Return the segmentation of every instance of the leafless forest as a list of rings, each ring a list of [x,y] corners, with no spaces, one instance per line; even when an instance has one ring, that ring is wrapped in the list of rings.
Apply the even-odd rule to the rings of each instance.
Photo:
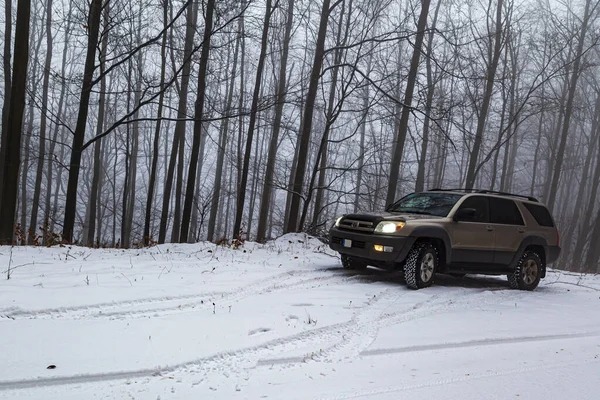
[[[241,238],[261,241],[287,232],[302,231],[324,235],[335,217],[345,212],[379,210],[399,196],[428,188],[473,187],[535,196],[550,206],[561,231],[562,258],[555,268],[600,273],[600,69],[600,4],[592,0],[90,0],[5,0],[2,15],[2,137],[0,159],[0,238],[4,244],[51,244],[62,241],[92,246],[129,247],[168,242],[220,241]]]

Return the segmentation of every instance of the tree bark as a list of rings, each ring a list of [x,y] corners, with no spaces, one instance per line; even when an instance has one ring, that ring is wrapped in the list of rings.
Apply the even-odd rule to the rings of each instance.
[[[296,167],[287,227],[286,232],[296,232],[302,229],[298,224],[299,213],[302,189],[305,175],[308,151],[310,141],[315,103],[317,94],[318,86],[324,55],[325,41],[329,16],[331,12],[330,7],[331,0],[323,0],[323,4],[321,13],[315,53],[309,84],[308,91],[304,107],[304,115],[302,120],[298,148],[298,162]]]
[[[274,192],[273,186],[275,166],[284,105],[286,97],[287,79],[287,64],[289,52],[289,45],[293,21],[295,0],[288,0],[287,16],[280,62],[277,87],[275,97],[276,101],[273,130],[269,146],[262,195],[261,197],[256,240],[262,243],[266,238],[266,234],[267,221],[272,202],[271,201]]]
[[[186,123],[182,120],[187,117],[187,97],[191,66],[191,61],[190,57],[193,47],[193,42],[198,10],[198,3],[194,3],[190,0],[188,5],[188,10],[186,17],[186,29],[184,49],[184,64],[182,69],[178,109],[177,114],[177,121],[175,127],[168,169],[166,176],[165,186],[163,194],[163,198],[158,243],[161,244],[165,242],[168,222],[172,188],[179,147],[185,132],[185,127]],[[183,179],[179,174],[177,179]],[[183,153],[178,155],[183,158]]]
[[[152,216],[152,208],[156,181],[158,160],[160,151],[159,150],[160,141],[161,121],[163,113],[164,93],[166,70],[166,46],[168,34],[166,30],[168,22],[168,15],[170,0],[162,0],[163,4],[163,29],[165,29],[161,44],[161,53],[160,94],[158,102],[157,119],[154,135],[152,157],[150,174],[146,205],[143,238],[143,242],[144,246],[148,246],[151,237],[150,232],[150,228]]]
[[[13,66],[14,75],[12,81],[10,100],[6,129],[3,133],[6,138],[6,147],[3,174],[1,178],[3,182],[2,198],[0,212],[0,244],[11,245],[13,241],[14,224],[17,202],[18,180],[21,148],[21,135],[25,102],[27,67],[29,55],[29,40],[30,0],[19,0],[17,7],[17,16],[15,28],[15,50]]]
[[[258,102],[260,97],[262,77],[265,61],[269,28],[272,11],[272,0],[266,0],[266,8],[262,33],[261,42],[261,48],[259,57],[254,89],[250,114],[250,119],[248,129],[240,184],[238,189],[235,220],[233,228],[233,237],[238,239],[241,235],[241,227],[244,208],[245,204],[246,188],[249,171],[249,165],[252,148],[252,144],[258,111]]]
[[[556,199],[556,194],[561,173],[567,139],[569,131],[569,127],[572,114],[577,84],[580,73],[581,58],[583,51],[583,47],[586,35],[590,13],[591,0],[587,0],[581,27],[581,32],[577,46],[573,67],[572,75],[570,79],[569,90],[565,111],[565,115],[560,142],[557,154],[557,158],[553,171],[548,202],[548,209],[552,212],[554,208]]]
[[[101,170],[102,166],[101,151],[101,146],[102,138],[94,144],[94,153],[92,185],[91,189],[90,198],[88,205],[89,209],[89,217],[87,238],[85,238],[87,246],[93,247],[96,224],[96,211],[99,207],[98,196]],[[108,36],[110,9],[110,1],[104,6],[104,30],[101,43],[100,56],[100,75],[104,73],[106,61],[106,57],[108,46]],[[106,77],[102,76],[100,83],[100,88],[98,110],[98,116],[96,128],[96,135],[101,134],[103,130],[105,114],[106,92]]]
[[[183,243],[187,243],[188,237],[190,220],[195,190],[194,190],[198,161],[202,131],[202,120],[204,109],[206,85],[206,76],[212,31],[213,23],[213,16],[215,5],[215,0],[208,0],[206,7],[205,27],[204,32],[198,76],[198,94],[195,105],[194,132],[190,163],[188,173],[186,192],[181,224],[181,231],[179,241]]]
[[[229,136],[229,124],[230,118],[227,117],[222,120],[220,128],[219,141],[213,191],[211,198],[211,206],[207,231],[207,241],[214,241],[216,221],[220,202],[223,173],[224,160]],[[235,46],[230,83],[228,89],[225,110],[226,117],[231,113],[233,101],[233,96],[238,60],[239,50],[241,38],[241,26],[238,26],[238,33]],[[239,22],[241,25],[242,18]]]
[[[394,145],[394,150],[390,167],[390,174],[388,190],[386,198],[386,204],[390,204],[394,202],[396,195],[398,179],[399,179],[400,166],[403,155],[405,142],[408,129],[408,124],[411,111],[414,89],[416,83],[419,64],[427,21],[430,4],[430,0],[421,0],[421,9],[417,26],[417,32],[408,77],[401,117],[399,122],[397,136]]]
[[[425,179],[425,167],[428,147],[429,145],[429,135],[431,120],[432,107],[435,91],[435,83],[433,77],[431,57],[433,49],[433,45],[434,33],[436,28],[437,20],[442,1],[438,1],[431,24],[430,31],[428,35],[427,51],[425,55],[426,59],[427,87],[428,85],[427,91],[425,109],[425,114],[423,126],[423,131],[420,156],[419,158],[417,174],[415,186],[415,192],[423,192]]]
[[[72,242],[74,230],[74,226],[77,208],[77,192],[83,142],[85,135],[90,96],[92,88],[92,83],[95,66],[96,49],[98,42],[102,4],[102,0],[91,0],[88,18],[88,32],[87,49],[78,115],[72,143],[69,174],[62,236],[64,241],[68,242]]]
[[[492,94],[494,85],[495,76],[501,52],[503,27],[502,22],[502,14],[503,0],[498,0],[496,12],[494,43],[494,49],[488,65],[486,76],[486,85],[483,96],[483,101],[479,113],[475,137],[473,147],[470,154],[466,182],[466,188],[472,189],[474,185],[476,176],[476,168],[483,139],[484,128],[486,123]]]
[[[0,139],[0,177],[4,176],[4,167],[7,142],[7,123],[9,112],[9,108],[11,100],[11,90],[12,84],[11,73],[11,54],[12,32],[12,0],[5,0],[5,15],[4,38],[3,66],[4,86],[4,100],[2,110],[2,121]],[[2,197],[3,179],[0,178],[0,210],[2,207]]]

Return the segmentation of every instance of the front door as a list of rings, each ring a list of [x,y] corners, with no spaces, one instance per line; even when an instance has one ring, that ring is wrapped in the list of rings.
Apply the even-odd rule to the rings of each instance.
[[[493,226],[489,222],[489,217],[490,213],[488,197],[482,196],[470,196],[463,201],[458,209],[469,208],[475,209],[475,213],[474,217],[467,221],[458,221],[453,224],[452,245],[452,263],[465,264],[473,264],[477,265],[493,263],[494,257],[494,246],[495,234]]]

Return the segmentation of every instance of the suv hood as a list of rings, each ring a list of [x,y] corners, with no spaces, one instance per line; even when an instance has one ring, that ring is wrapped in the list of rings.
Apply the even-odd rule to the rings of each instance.
[[[440,219],[444,217],[433,215],[416,214],[404,213],[382,212],[363,212],[365,213],[349,214],[345,215],[342,219],[352,219],[368,221],[373,222],[379,222],[383,220],[401,221],[433,219]]]

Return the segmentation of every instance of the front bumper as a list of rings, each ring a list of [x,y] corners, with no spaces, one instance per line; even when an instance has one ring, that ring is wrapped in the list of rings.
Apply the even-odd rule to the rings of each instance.
[[[380,235],[378,234],[367,234],[354,232],[343,230],[333,227],[330,231],[330,248],[340,253],[380,263],[400,263],[404,260],[415,241],[414,237]],[[374,244],[393,247],[393,251],[389,252],[380,252],[374,250]],[[342,244],[344,239],[348,239],[352,241],[352,247],[346,247]]]

